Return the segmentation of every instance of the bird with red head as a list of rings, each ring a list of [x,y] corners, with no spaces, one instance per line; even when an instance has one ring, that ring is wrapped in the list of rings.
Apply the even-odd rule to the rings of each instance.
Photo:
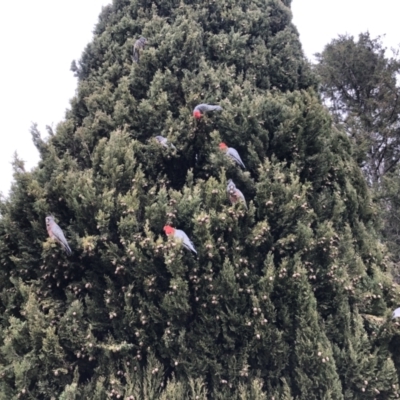
[[[166,235],[174,234],[175,230],[174,228],[168,225],[165,225],[163,229]]]
[[[245,169],[245,166],[241,159],[240,155],[239,154],[236,149],[229,147],[223,142],[222,141],[219,145],[220,150],[224,151],[229,157],[239,165]]]
[[[205,112],[214,111],[221,111],[222,109],[222,107],[218,105],[200,104],[196,106],[193,111],[193,115],[196,119],[200,119]]]
[[[195,249],[193,244],[184,231],[177,229],[174,228],[169,225],[165,225],[163,229],[165,233],[167,236],[172,235],[173,235],[173,237],[178,239],[181,240],[185,248],[197,254],[197,252]]]
[[[200,119],[202,116],[201,112],[199,110],[195,110],[193,111],[193,115],[196,119]]]

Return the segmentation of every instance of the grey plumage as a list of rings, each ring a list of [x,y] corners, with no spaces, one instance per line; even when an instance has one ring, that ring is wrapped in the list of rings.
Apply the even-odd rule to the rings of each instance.
[[[400,307],[396,309],[395,309],[393,313],[392,314],[392,319],[394,319],[400,317]]]
[[[163,146],[166,147],[173,147],[171,148],[176,149],[176,147],[171,143],[169,143],[168,139],[160,135],[159,135],[154,138]]]
[[[47,231],[50,237],[51,238],[61,244],[61,245],[64,249],[66,251],[67,255],[71,255],[73,253],[72,252],[64,235],[62,230],[54,220],[54,216],[48,216],[45,218]]]
[[[147,39],[144,37],[140,37],[139,39],[135,41],[133,48],[133,54],[132,58],[134,62],[138,63],[140,59],[140,54],[141,52],[144,48],[147,42]]]
[[[247,209],[247,204],[245,198],[243,194],[236,186],[232,179],[229,179],[227,186],[227,192],[230,202],[233,204],[240,200],[244,203],[244,204]]]
[[[222,109],[222,107],[218,105],[211,105],[203,103],[196,106],[193,111],[199,110],[202,114],[203,113],[210,111],[221,111]]]
[[[228,193],[234,191],[236,188],[236,186],[232,179],[229,179],[227,183],[227,191]]]
[[[243,162],[242,161],[240,156],[236,149],[229,147],[226,152],[234,161],[245,169],[246,168]]]
[[[218,105],[200,104],[194,108],[193,113],[194,118],[199,119],[201,119],[205,112],[212,111],[221,111],[222,109],[222,107]]]
[[[174,237],[182,240],[184,247],[193,252],[197,255],[197,251],[196,251],[192,242],[183,230],[175,229]]]

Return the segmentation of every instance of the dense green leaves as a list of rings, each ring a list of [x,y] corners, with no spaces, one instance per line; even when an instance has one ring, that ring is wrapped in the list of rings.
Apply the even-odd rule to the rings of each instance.
[[[386,256],[375,235],[375,213],[364,178],[354,162],[347,135],[332,127],[331,119],[315,93],[315,81],[302,54],[296,31],[291,22],[290,1],[179,2],[163,0],[156,2],[116,0],[102,11],[93,40],[73,69],[79,79],[77,94],[55,135],[44,141],[35,127],[31,131],[42,158],[34,172],[25,173],[20,161],[15,161],[15,182],[9,199],[1,201],[0,240],[0,289],[2,317],[0,327],[0,393],[4,398],[183,399],[327,399],[362,398],[360,393],[385,400],[396,396],[398,359],[392,344],[397,340],[396,326],[385,320],[399,297],[386,274]],[[47,237],[43,217],[52,212],[74,250],[70,258]],[[162,232],[167,223],[186,232],[199,252],[196,256]],[[248,209],[241,202],[231,205],[226,194],[227,181],[232,178],[247,199]],[[194,120],[191,109],[200,102],[222,105],[223,110]],[[241,169],[217,147],[222,140],[238,151],[248,169]],[[132,45],[141,34],[149,40],[137,64],[132,62]],[[153,138],[163,134],[175,147],[163,147]],[[366,389],[364,380],[371,381],[375,373],[376,381]]]

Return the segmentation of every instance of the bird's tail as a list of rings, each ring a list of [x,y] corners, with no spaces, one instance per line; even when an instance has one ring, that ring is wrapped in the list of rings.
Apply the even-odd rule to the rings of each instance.
[[[69,256],[72,254],[72,250],[71,249],[67,243],[63,243],[63,246],[65,251],[68,257]]]
[[[139,54],[136,48],[134,48],[133,53],[133,54],[132,58],[133,62],[138,63],[139,61]]]
[[[185,248],[195,253],[196,255],[197,253],[197,252],[194,247],[193,244],[194,243],[189,242],[191,243],[186,243],[184,242],[183,244]]]
[[[196,254],[197,256],[197,252],[194,248],[193,246],[190,250]]]

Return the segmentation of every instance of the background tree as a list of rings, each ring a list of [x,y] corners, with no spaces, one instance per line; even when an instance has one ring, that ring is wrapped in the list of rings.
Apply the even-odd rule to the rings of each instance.
[[[291,18],[290,1],[178,2],[163,0],[157,2],[117,0],[103,10],[92,41],[73,68],[79,80],[77,92],[65,119],[46,142],[34,126],[31,132],[42,159],[35,171],[25,173],[21,161],[15,160],[15,181],[9,199],[0,202],[1,323],[0,328],[0,393],[4,399],[105,399],[109,398],[142,399],[390,399],[398,397],[397,326],[389,321],[390,309],[398,304],[399,294],[386,273],[387,260],[376,234],[376,211],[359,167],[353,161],[347,136],[332,126],[331,119],[315,93],[316,83],[302,52]],[[44,217],[51,212],[64,232],[74,254],[69,257],[47,237]],[[164,235],[162,228],[167,224],[183,230],[195,242],[197,257]],[[241,201],[231,206],[226,193],[227,179],[232,179],[247,199],[248,210]],[[223,110],[195,120],[191,113],[196,104],[204,102],[221,105]],[[240,169],[218,147],[222,140],[241,154],[246,170]],[[138,64],[131,61],[132,45],[141,35],[149,39]],[[165,147],[152,138],[161,135],[177,148]]]
[[[354,142],[354,157],[364,171],[367,181],[374,190],[374,194],[379,203],[384,223],[383,228],[384,238],[394,256],[394,261],[398,264],[400,260],[400,241],[398,231],[398,223],[400,218],[398,205],[400,201],[398,188],[400,184],[399,164],[400,156],[400,88],[397,83],[400,70],[400,60],[396,51],[390,58],[379,37],[372,39],[368,32],[359,35],[358,42],[351,36],[343,35],[329,43],[321,54],[317,54],[317,62],[315,69],[320,79],[320,90],[325,101],[334,116],[335,122],[345,130]],[[395,275],[399,274],[396,267]]]
[[[342,124],[351,138],[356,142],[357,159],[364,170],[369,181],[373,184],[379,182],[383,175],[394,170],[400,158],[400,89],[397,85],[397,76],[400,71],[400,61],[397,57],[398,53],[388,58],[379,36],[373,40],[368,33],[360,33],[357,43],[352,36],[342,35],[327,45],[322,53],[316,55],[318,63],[315,68],[321,80],[320,89],[337,122]]]

